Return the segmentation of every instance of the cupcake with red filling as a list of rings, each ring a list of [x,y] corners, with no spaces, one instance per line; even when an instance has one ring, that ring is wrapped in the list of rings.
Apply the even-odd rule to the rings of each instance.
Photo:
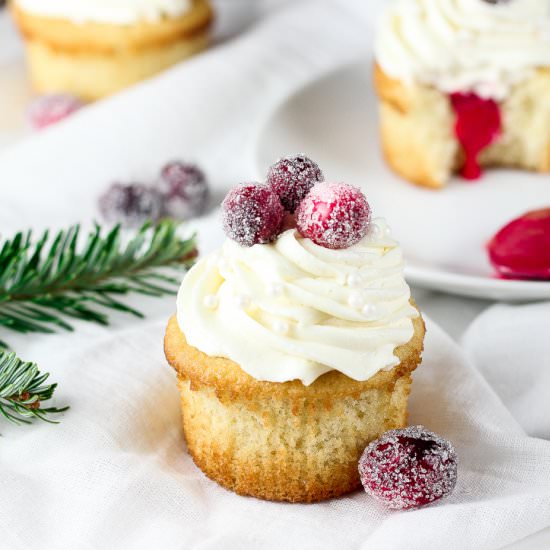
[[[435,188],[443,187],[454,173],[459,173],[466,179],[479,179],[483,167],[508,166],[542,172],[550,170],[550,40],[550,9],[547,2],[536,0],[397,0],[390,5],[380,22],[375,49],[375,85],[380,100],[381,134],[383,148],[388,164],[399,174],[414,183]]]
[[[305,156],[282,160],[270,170],[266,184],[246,183],[231,190],[222,206],[226,241],[220,249],[199,261],[183,280],[177,302],[177,315],[170,320],[165,335],[165,355],[178,376],[185,436],[191,457],[207,476],[239,494],[280,501],[313,502],[344,494],[361,486],[357,463],[366,445],[388,430],[405,426],[412,371],[420,364],[425,328],[403,276],[402,252],[384,219],[372,217],[368,201],[360,190],[347,184],[325,183],[320,169]]]

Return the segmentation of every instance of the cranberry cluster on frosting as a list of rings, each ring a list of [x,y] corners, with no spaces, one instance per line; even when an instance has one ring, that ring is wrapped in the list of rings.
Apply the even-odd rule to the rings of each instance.
[[[227,236],[243,246],[268,243],[276,239],[283,230],[295,226],[301,235],[326,248],[335,249],[347,248],[358,242],[366,235],[370,221],[371,209],[364,195],[358,188],[342,183],[327,183],[318,165],[305,155],[282,158],[269,169],[266,184],[248,183],[237,186],[228,193],[222,204],[223,227]]]

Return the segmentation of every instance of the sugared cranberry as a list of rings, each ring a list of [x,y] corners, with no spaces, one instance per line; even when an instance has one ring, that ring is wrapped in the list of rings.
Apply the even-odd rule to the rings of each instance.
[[[270,242],[276,238],[280,231],[282,226],[285,212],[278,196],[266,185],[252,183],[240,185],[234,188],[228,193],[222,204],[223,227],[227,236],[243,246],[251,246],[255,244]]]
[[[157,221],[160,217],[162,213],[162,198],[159,192],[145,185],[136,183],[128,184],[115,183],[101,196],[99,202],[100,210],[104,218],[110,223],[119,223],[125,226],[132,227],[138,226],[148,220]]]
[[[194,164],[175,161],[168,164],[162,169],[157,188],[164,198],[164,212],[170,217],[183,220],[197,216],[203,213],[207,205],[209,197],[209,187],[204,172]]]
[[[454,448],[450,442],[431,432],[422,426],[412,426],[407,428],[389,431],[367,446],[359,462],[359,474],[366,492],[384,503],[391,509],[407,509],[428,504],[440,499],[450,494],[456,485],[458,460]]]
[[[342,183],[320,183],[314,187],[301,203],[296,213],[297,227],[301,234],[321,246],[333,249],[347,248],[358,242],[366,235],[370,220],[370,207],[364,195],[358,188]]]
[[[290,214],[289,212],[285,212],[285,213],[281,230],[281,232],[283,232],[290,229],[296,229],[296,218],[294,214]]]
[[[502,277],[513,279],[526,279],[543,280],[550,279],[550,208],[530,212],[512,221],[498,231],[488,245],[488,252],[491,263]]]
[[[269,168],[267,179],[267,183],[280,198],[283,205],[288,212],[294,213],[300,203],[315,184],[324,180],[324,176],[319,167],[314,161],[303,155],[299,155],[294,157],[287,157],[280,160]]]
[[[72,114],[84,105],[82,101],[76,97],[68,94],[50,94],[36,97],[29,106],[28,113],[28,118],[31,125],[34,129],[39,130],[56,123]]]
[[[456,115],[455,126],[455,134],[462,147],[465,159],[461,174],[465,179],[473,180],[481,177],[481,170],[478,160],[479,154],[496,140],[502,132],[502,126],[500,108],[494,100],[482,98],[473,93],[452,93],[451,98],[451,104]]]

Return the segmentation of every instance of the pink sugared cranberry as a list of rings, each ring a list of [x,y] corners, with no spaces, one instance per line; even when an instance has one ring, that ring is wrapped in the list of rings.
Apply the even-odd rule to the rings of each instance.
[[[278,196],[268,186],[254,183],[249,183],[235,187],[226,196],[222,204],[222,218],[224,230],[227,236],[241,245],[247,247],[257,244],[270,242],[278,236],[282,227],[285,212]]]
[[[280,198],[283,205],[288,212],[294,213],[300,203],[315,184],[324,180],[324,177],[318,165],[313,161],[304,155],[299,155],[294,157],[287,157],[280,160],[270,167],[267,177],[267,183]]]
[[[466,179],[473,180],[481,177],[481,170],[478,160],[479,154],[500,136],[502,129],[500,107],[494,100],[482,98],[473,93],[453,93],[450,97],[452,106],[455,113],[455,134],[462,147],[464,155],[464,163],[460,174]]]
[[[31,125],[34,129],[39,130],[56,123],[69,116],[82,107],[85,104],[78,98],[68,94],[49,94],[36,97],[29,106],[28,113],[28,118]]]
[[[300,204],[296,213],[297,227],[301,234],[321,246],[332,249],[347,248],[358,242],[366,235],[370,220],[370,207],[364,195],[358,188],[342,183],[320,183],[314,187]]]
[[[389,431],[367,446],[359,462],[359,474],[366,492],[393,509],[407,509],[428,504],[447,496],[452,492],[456,484],[458,459],[453,446],[450,442],[431,432],[422,426],[411,426],[407,428]]]
[[[163,196],[165,214],[173,218],[183,220],[197,216],[203,213],[207,205],[209,197],[209,187],[204,172],[194,164],[175,161],[164,166],[157,184],[157,188]]]
[[[550,280],[550,207],[530,212],[518,218],[513,220],[496,233],[488,245],[488,252],[490,261],[500,275],[505,278],[518,279]]]

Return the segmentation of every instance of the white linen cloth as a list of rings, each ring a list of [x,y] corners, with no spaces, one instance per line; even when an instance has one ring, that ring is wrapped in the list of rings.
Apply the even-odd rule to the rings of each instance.
[[[3,543],[11,548],[80,549],[157,548],[206,549],[432,549],[496,549],[550,526],[550,442],[528,436],[499,397],[517,413],[505,394],[492,388],[463,353],[435,324],[429,321],[424,362],[416,373],[411,402],[410,423],[422,423],[453,441],[460,456],[459,482],[453,496],[436,505],[411,512],[389,512],[361,492],[316,505],[275,504],[236,496],[202,476],[184,449],[175,377],[163,359],[162,336],[166,320],[173,311],[176,299],[151,300],[132,298],[149,316],[144,322],[116,315],[110,328],[78,323],[76,333],[25,337],[2,333],[25,359],[34,359],[60,384],[55,403],[71,405],[58,427],[39,423],[27,428],[0,424],[0,526]],[[251,177],[250,147],[263,120],[290,92],[324,72],[362,55],[370,42],[364,24],[342,3],[314,1],[292,6],[268,19],[237,40],[211,51],[151,81],[91,107],[0,156],[0,228],[4,234],[23,227],[59,226],[96,217],[96,196],[111,180],[152,179],[162,164],[172,158],[192,158],[205,166],[219,196],[233,183]],[[222,236],[215,211],[197,223],[203,252],[219,244]],[[465,342],[474,359],[487,374],[494,361],[480,341],[466,337]],[[503,376],[518,374],[518,367],[511,359]],[[529,427],[535,434],[544,435],[542,429]]]
[[[497,305],[490,308],[482,314],[471,324],[463,338],[464,349],[504,404],[529,435],[550,440],[550,301],[527,305]]]

